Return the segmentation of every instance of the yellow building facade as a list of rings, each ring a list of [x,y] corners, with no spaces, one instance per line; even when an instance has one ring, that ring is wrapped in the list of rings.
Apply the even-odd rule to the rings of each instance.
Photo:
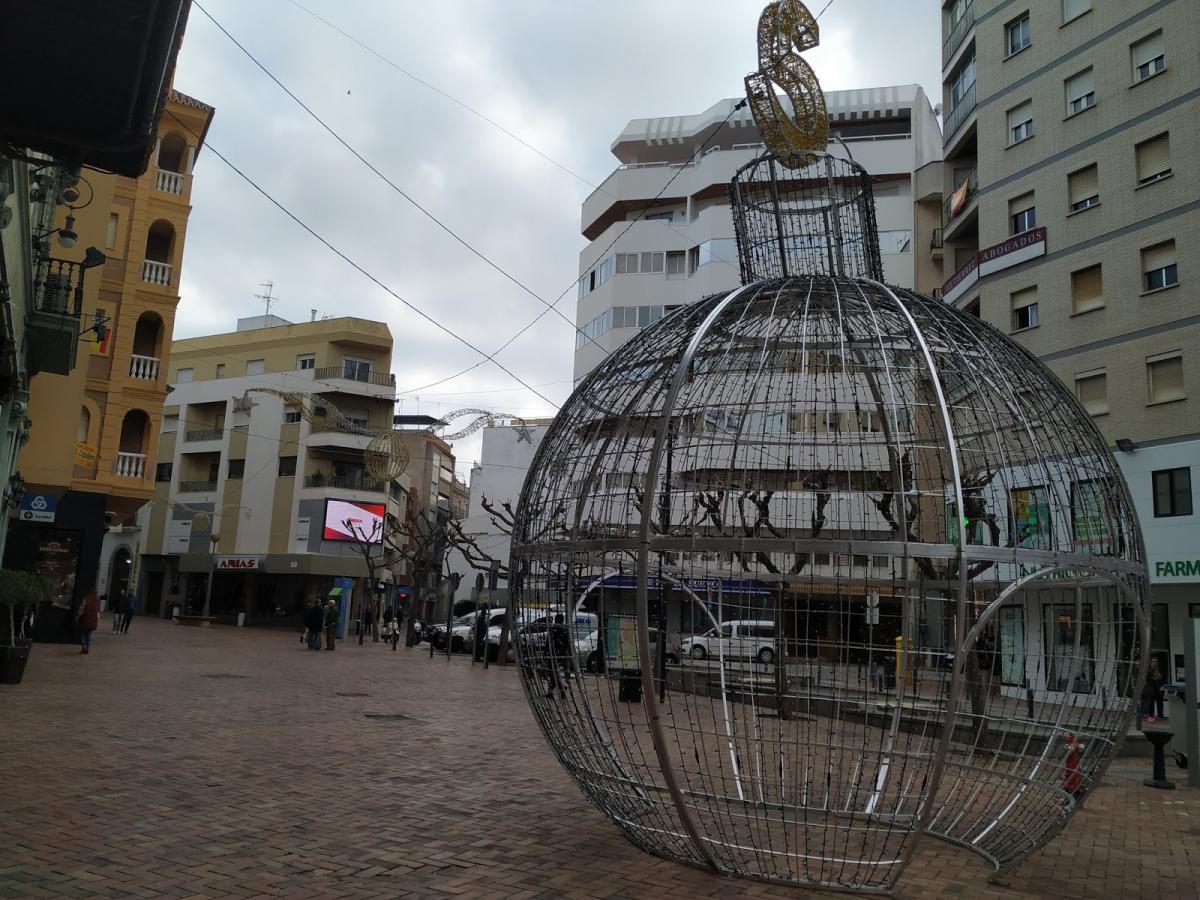
[[[132,540],[123,544],[118,537],[153,494],[154,461],[168,383],[166,378],[191,201],[192,169],[213,115],[213,107],[173,90],[168,93],[149,167],[138,179],[84,169],[76,186],[79,196],[59,209],[56,232],[44,237],[48,260],[41,273],[43,286],[99,250],[105,261],[89,270],[83,285],[79,340],[70,350],[73,360],[60,375],[48,370],[32,381],[27,416],[34,425],[16,463],[29,494],[43,495],[54,508],[52,521],[15,521],[6,546],[6,561],[29,564],[50,577],[61,600],[74,599],[91,589],[114,593],[129,583],[135,555]]]

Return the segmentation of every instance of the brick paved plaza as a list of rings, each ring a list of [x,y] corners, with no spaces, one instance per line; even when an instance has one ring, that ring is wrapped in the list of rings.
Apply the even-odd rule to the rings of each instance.
[[[583,802],[536,729],[513,668],[474,668],[466,657],[430,659],[427,648],[391,652],[382,645],[343,643],[335,653],[306,651],[292,632],[186,628],[141,618],[126,637],[111,637],[105,620],[89,657],[66,645],[37,645],[22,686],[0,688],[0,897],[413,897],[593,898],[798,897],[808,892],[720,877],[641,854],[605,818]],[[1194,898],[1200,896],[1200,790],[1155,791],[1141,786],[1150,761],[1122,758],[1066,833],[1033,858],[1003,886],[985,882],[986,866],[973,854],[935,842],[924,845],[901,886],[904,897]]]

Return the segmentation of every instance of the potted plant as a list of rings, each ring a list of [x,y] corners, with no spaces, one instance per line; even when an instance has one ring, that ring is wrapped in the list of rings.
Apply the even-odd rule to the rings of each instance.
[[[0,569],[0,606],[1,610],[0,627],[6,629],[0,637],[0,684],[16,684],[21,682],[25,666],[29,656],[34,619],[39,605],[50,601],[50,592],[46,581],[39,575],[30,572]]]

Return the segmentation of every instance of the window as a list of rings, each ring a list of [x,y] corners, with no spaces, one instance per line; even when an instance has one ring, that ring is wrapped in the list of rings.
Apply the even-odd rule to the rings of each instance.
[[[368,381],[370,376],[371,367],[368,361],[350,358],[343,358],[342,375],[345,379],[363,382]]]
[[[1165,70],[1165,59],[1163,37],[1162,31],[1160,30],[1139,41],[1131,46],[1131,63],[1133,71],[1133,82],[1137,83],[1152,77]]]
[[[700,265],[699,259],[700,249],[698,245],[689,249],[688,254],[688,276],[693,275]]]
[[[636,274],[639,270],[638,265],[639,255],[635,253],[626,254],[619,252],[616,256],[615,270],[617,275],[624,274]]]
[[[293,408],[285,408],[283,418],[284,424],[292,424],[299,423],[302,418],[300,411]]]
[[[279,458],[278,469],[278,476],[283,477],[295,476],[296,470],[297,456],[285,456]]]
[[[116,249],[117,245],[117,237],[120,218],[116,212],[110,213],[106,231],[105,245],[107,249]]]
[[[1190,516],[1193,512],[1193,506],[1190,473],[1190,467],[1153,471],[1154,517]]]
[[[156,467],[155,478],[155,483],[170,483],[173,471],[173,463],[168,462],[164,463],[158,463]]]
[[[1081,619],[1076,620],[1077,607],[1073,604],[1045,604],[1043,608],[1045,631],[1047,689],[1051,691],[1071,691],[1075,693],[1092,693],[1095,676],[1095,653],[1092,608],[1090,604],[1081,604],[1078,610]]]
[[[228,464],[228,479],[242,479],[244,475],[245,463],[244,457],[239,459],[229,459]]]
[[[1102,264],[1098,264],[1071,273],[1072,307],[1073,313],[1080,313],[1099,308],[1104,306],[1103,294],[1102,271]]]
[[[685,274],[685,251],[668,251],[665,256],[666,270],[667,277],[676,276],[681,276]]]
[[[1171,240],[1141,250],[1144,291],[1148,292],[1166,288],[1178,284],[1177,267],[1175,259],[1175,242]]]
[[[264,374],[265,370],[265,359],[255,359],[253,360],[248,360],[246,364],[246,376],[254,376]]]
[[[1098,168],[1093,164],[1068,175],[1068,200],[1071,212],[1078,212],[1099,204],[1098,181]]]
[[[1075,375],[1075,387],[1076,395],[1081,404],[1090,415],[1100,415],[1108,412],[1106,377],[1106,371],[1102,369]]]
[[[956,108],[975,84],[976,62],[974,52],[970,57],[961,65],[952,83],[952,106]]]
[[[1036,327],[1038,322],[1037,287],[1030,287],[1011,294],[1012,316],[1012,327],[1014,331]]]
[[[1149,399],[1150,404],[1171,402],[1185,398],[1183,364],[1181,351],[1175,351],[1147,358],[1147,375]]]
[[[1166,177],[1172,174],[1172,170],[1170,156],[1169,133],[1163,133],[1136,145],[1135,149],[1136,159],[1136,173],[1139,184],[1148,184]]]
[[[644,220],[649,221],[664,221],[668,223],[673,222],[674,216],[674,211],[665,211],[667,212],[648,213],[643,216]]]
[[[297,370],[309,370],[315,368],[315,355],[309,354],[297,356]]]
[[[219,379],[224,378],[225,374],[225,363],[220,363],[216,365],[216,378]]]
[[[641,272],[646,273],[662,274],[664,271],[664,252],[643,252],[641,255]]]
[[[1006,53],[1010,56],[1030,46],[1031,41],[1030,34],[1030,21],[1028,11],[1019,18],[1009,23],[1006,27]]]
[[[1063,18],[1064,25],[1092,9],[1092,0],[1062,0]]]
[[[1032,100],[1028,100],[1007,112],[1007,120],[1009,140],[1010,145],[1015,144],[1030,138],[1033,134],[1033,107]]]
[[[1018,234],[1036,227],[1036,219],[1034,203],[1034,194],[1030,192],[1009,201],[1009,209],[1011,228],[1011,234]]]
[[[191,368],[179,368],[176,373],[176,383],[189,383],[193,381],[194,370]]]
[[[911,230],[887,230],[879,232],[880,253],[891,254],[905,253],[911,251]]]
[[[1093,71],[1090,67],[1065,81],[1067,115],[1071,116],[1094,106],[1096,101]]]

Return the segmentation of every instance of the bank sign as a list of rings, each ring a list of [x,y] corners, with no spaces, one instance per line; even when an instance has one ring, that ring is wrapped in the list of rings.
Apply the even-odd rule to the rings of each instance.
[[[1153,576],[1155,580],[1182,579],[1200,580],[1200,558],[1191,560],[1159,560],[1154,562]]]

